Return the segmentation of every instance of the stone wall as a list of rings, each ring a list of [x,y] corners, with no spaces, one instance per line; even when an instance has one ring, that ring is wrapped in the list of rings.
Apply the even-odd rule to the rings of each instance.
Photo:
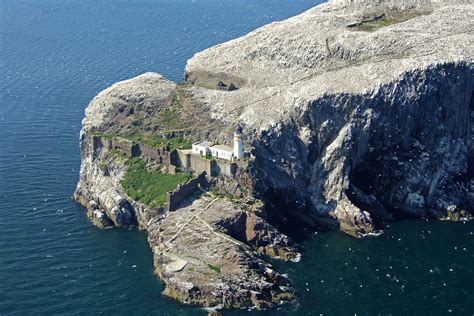
[[[212,161],[195,155],[191,155],[191,167],[190,167],[194,172],[199,174],[203,172],[205,172],[210,176],[214,176],[211,165]]]
[[[167,200],[166,207],[168,211],[174,211],[178,208],[182,201],[188,198],[198,190],[200,186],[204,188],[208,186],[208,183],[206,177],[206,173],[202,172],[199,176],[188,181],[187,183],[178,185],[178,187],[173,191],[167,193]]]
[[[107,150],[117,149],[124,153],[128,157],[136,157],[139,152],[139,148],[138,144],[134,144],[133,142],[123,139],[110,139],[100,136],[92,136],[92,143],[95,149],[99,146]]]
[[[170,154],[166,147],[155,148],[149,147],[145,145],[139,144],[140,154],[141,157],[147,159],[152,159],[158,162],[158,163],[168,165],[170,161]]]
[[[96,159],[97,152],[101,150],[103,148],[109,148],[109,142],[105,139],[101,137],[97,136],[92,136],[92,140],[90,143],[90,152],[94,155],[94,159]]]
[[[230,162],[218,160],[213,160],[211,164],[211,173],[213,176],[222,175],[229,177],[234,177],[237,172],[238,168],[237,164],[234,162]]]
[[[116,139],[111,139],[113,140],[109,140],[109,144],[108,149],[116,149],[120,150],[128,157],[134,157],[134,151],[136,154],[136,148],[133,143],[129,141]]]
[[[170,164],[174,165],[175,166],[180,167],[184,169],[187,169],[191,167],[191,155],[183,151],[179,150],[174,150],[174,151],[170,153]]]
[[[122,151],[128,158],[135,157],[140,157],[146,159],[152,159],[162,164],[168,165],[170,162],[170,153],[167,147],[165,146],[159,148],[155,148],[147,146],[142,144],[134,143],[126,139],[122,138],[118,138],[108,139],[104,137],[100,136],[93,136],[93,142],[94,146],[101,146],[108,150],[115,149]]]
[[[242,161],[234,162],[218,159],[209,160],[204,157],[187,152],[183,151],[178,151],[172,154],[171,163],[172,164],[185,169],[190,169],[196,173],[201,174],[199,173],[205,172],[212,177],[216,177],[222,175],[233,178],[236,174],[239,168],[243,168],[247,165],[247,161]]]
[[[175,172],[176,167],[192,170],[197,174],[205,173],[211,177],[216,177],[220,175],[234,178],[239,168],[245,167],[242,164],[246,165],[247,161],[241,161],[233,162],[220,159],[216,159],[210,160],[198,155],[192,154],[186,151],[175,150],[170,152],[168,148],[164,146],[159,148],[150,147],[142,144],[134,143],[126,139],[120,138],[107,139],[101,136],[93,136],[93,142],[94,146],[102,146],[108,150],[117,149],[121,151],[128,157],[140,157],[144,159],[151,159],[168,167],[168,170]]]
[[[170,164],[168,166],[168,173],[172,174],[176,174],[177,172],[177,168],[179,167],[174,166],[176,165]]]

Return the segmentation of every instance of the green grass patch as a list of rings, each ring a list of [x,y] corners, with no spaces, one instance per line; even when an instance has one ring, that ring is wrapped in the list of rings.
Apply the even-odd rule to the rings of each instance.
[[[230,200],[232,200],[236,199],[236,195],[228,192],[222,193],[219,191],[215,185],[214,185],[209,188],[209,192],[215,196],[218,197],[226,198]],[[242,188],[240,188],[241,192],[243,192],[244,193]]]
[[[207,154],[205,156],[201,156],[200,154],[200,156],[206,159],[211,161],[215,160],[215,157],[211,156],[213,155]]]
[[[217,196],[221,195],[220,194],[219,191],[215,185],[214,185],[210,187],[209,192],[214,195]]]
[[[362,23],[361,25],[356,28],[361,31],[372,32],[378,29],[389,26],[393,24],[399,23],[400,21],[390,18],[382,18],[382,19],[375,21]]]
[[[360,31],[372,32],[384,27],[386,27],[395,24],[404,22],[416,17],[431,14],[431,11],[417,11],[413,12],[393,12],[379,19],[371,21],[366,21],[361,23],[360,25],[356,26],[356,29]]]
[[[167,109],[159,113],[158,122],[160,123],[169,130],[178,128],[182,127],[180,116],[178,112],[174,109]],[[173,104],[176,106],[181,106],[181,103],[178,95],[176,94],[173,99]]]
[[[167,192],[172,191],[176,188],[178,184],[188,181],[192,177],[188,174],[184,173],[179,173],[174,175],[160,172],[161,171],[151,171],[147,170],[146,165],[143,161],[136,157],[127,161],[128,168],[121,183],[126,193],[133,199],[141,202],[151,207],[158,207],[166,202]]]
[[[186,81],[182,81],[177,84],[179,90],[180,89],[184,89],[192,86],[194,85],[190,82]]]
[[[133,132],[135,133],[119,136],[125,139],[129,140],[135,143],[139,143],[151,147],[155,148],[163,146],[163,142],[161,138],[155,135],[142,133],[140,132]]]
[[[123,135],[101,132],[94,132],[93,135],[103,137],[107,139],[121,138],[121,139],[130,141],[136,143],[142,144],[154,148],[159,148],[166,145],[169,146],[171,151],[175,149],[192,149],[192,140],[188,138],[182,137],[169,138],[165,138],[154,135],[150,133],[144,133],[137,131],[127,135]]]
[[[122,137],[136,143],[144,144],[150,147],[157,148],[167,145],[169,146],[171,151],[175,149],[188,149],[192,148],[192,140],[188,138],[179,137],[171,138],[165,138],[150,134],[138,132],[125,136],[120,136]]]
[[[116,135],[115,135],[111,133],[100,131],[95,131],[91,134],[94,136],[100,136],[105,138],[109,140],[113,139]]]
[[[168,138],[170,139],[159,137],[154,135],[146,134],[136,133],[126,138],[135,142],[144,144],[155,148],[167,145],[169,146],[171,151],[175,149],[188,149],[192,147],[192,142],[190,139],[178,137],[176,138]]]
[[[236,198],[235,194],[233,194],[228,192],[223,196],[226,198],[230,200],[232,200],[236,199]]]
[[[221,273],[221,268],[208,263],[207,262],[207,266],[210,267],[208,268],[218,273]]]
[[[191,149],[192,147],[192,140],[188,138],[184,138],[178,137],[176,138],[172,138],[164,140],[169,145],[171,150],[178,149]]]
[[[195,85],[202,88],[207,89],[217,90],[217,84],[212,82],[196,82]]]
[[[107,151],[106,156],[108,158],[117,158],[122,159],[126,158],[126,156],[121,150],[117,149],[111,149]]]

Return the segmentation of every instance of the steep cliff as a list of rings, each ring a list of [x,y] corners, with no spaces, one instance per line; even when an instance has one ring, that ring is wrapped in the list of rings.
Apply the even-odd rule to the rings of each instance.
[[[128,135],[139,132],[151,132],[160,135],[183,135],[180,131],[171,132],[160,125],[160,118],[163,112],[175,107],[177,85],[156,74],[149,73],[118,83],[105,90],[92,100],[87,109],[80,136],[81,152],[81,162],[80,179],[73,197],[88,210],[88,215],[96,226],[101,228],[138,226],[147,232],[150,246],[154,253],[155,272],[166,284],[164,294],[185,303],[232,308],[255,306],[259,308],[274,307],[281,303],[292,301],[294,297],[289,281],[264,261],[262,254],[287,260],[298,260],[299,255],[291,239],[281,233],[259,216],[263,211],[263,204],[258,200],[243,195],[237,200],[222,196],[230,190],[224,190],[223,195],[215,195],[209,192],[182,202],[178,210],[167,212],[162,208],[154,208],[134,200],[127,195],[121,182],[128,168],[129,158],[124,150],[110,148],[109,143],[125,143],[130,142],[117,136],[111,139],[110,135]],[[150,169],[163,165],[151,160],[146,162]],[[213,179],[214,182],[232,182],[229,186],[235,188],[237,181]]]
[[[460,219],[469,218],[474,210],[474,130],[473,4],[463,0],[440,1],[406,0],[400,1],[336,0],[321,5],[293,18],[265,26],[245,36],[198,53],[187,63],[184,83],[177,85],[157,74],[149,73],[114,85],[99,94],[88,106],[81,133],[81,177],[73,197],[87,208],[91,218],[98,227],[127,227],[136,225],[147,231],[157,274],[166,284],[165,294],[184,302],[209,306],[241,307],[246,306],[269,307],[294,299],[288,280],[264,262],[265,255],[295,260],[299,256],[290,238],[281,232],[295,233],[303,225],[310,229],[323,228],[339,229],[356,237],[377,232],[377,221],[407,216]],[[130,199],[121,185],[130,158],[104,144],[121,136],[140,143],[152,134],[162,139],[184,138],[199,139],[228,143],[237,124],[243,127],[247,150],[251,150],[254,159],[232,179],[222,177],[209,180],[216,190],[191,198],[173,213]],[[147,169],[164,169],[162,164],[146,160]],[[219,82],[238,87],[232,91],[223,90]]]
[[[258,196],[275,204],[276,217],[296,218],[309,224],[338,227],[355,236],[374,231],[373,217],[388,218],[401,214],[442,217],[450,211],[473,211],[472,154],[473,77],[473,4],[467,1],[334,1],[319,6],[289,20],[273,23],[235,40],[211,48],[195,55],[186,66],[186,78],[197,86],[223,80],[240,84],[238,91],[226,92],[195,88],[195,99],[209,106],[214,118],[230,125],[238,123],[244,127],[256,158],[254,170]]]

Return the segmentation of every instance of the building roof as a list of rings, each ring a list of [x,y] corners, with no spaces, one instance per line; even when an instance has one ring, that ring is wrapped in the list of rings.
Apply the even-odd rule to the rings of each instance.
[[[229,146],[225,145],[214,145],[216,146],[212,146],[212,148],[220,150],[224,150],[226,151],[233,152],[233,148]]]
[[[205,147],[210,147],[214,145],[215,144],[211,142],[206,140],[202,140],[204,141],[200,141],[193,144],[193,145]]]
[[[229,86],[228,85],[228,90],[231,91],[237,90],[237,88],[234,83],[231,82]]]
[[[240,134],[242,134],[243,130],[240,124],[238,124],[236,128],[236,129],[235,133]]]

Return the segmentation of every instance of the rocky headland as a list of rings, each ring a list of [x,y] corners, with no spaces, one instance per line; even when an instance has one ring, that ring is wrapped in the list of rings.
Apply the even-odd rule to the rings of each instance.
[[[333,0],[287,20],[270,24],[239,38],[198,53],[186,63],[185,82],[176,84],[155,73],[149,73],[115,84],[95,97],[87,108],[80,136],[81,154],[80,180],[73,197],[87,208],[90,219],[100,228],[137,226],[147,232],[157,276],[166,284],[165,294],[185,303],[230,308],[250,307],[267,308],[294,300],[295,295],[287,278],[276,271],[264,260],[269,257],[298,261],[298,250],[290,237],[301,230],[338,229],[356,237],[379,232],[378,222],[405,217],[430,217],[455,220],[469,219],[474,211],[474,6],[471,1],[361,0]],[[167,209],[163,199],[147,199],[147,188],[141,188],[139,176],[153,184],[149,177],[172,174],[165,184],[180,180],[177,190],[191,186],[182,179],[199,176],[175,162],[177,149],[186,147],[188,142],[207,139],[216,143],[229,144],[237,124],[242,127],[244,140],[251,157],[232,176],[203,174],[195,193],[187,196],[176,209]]]

